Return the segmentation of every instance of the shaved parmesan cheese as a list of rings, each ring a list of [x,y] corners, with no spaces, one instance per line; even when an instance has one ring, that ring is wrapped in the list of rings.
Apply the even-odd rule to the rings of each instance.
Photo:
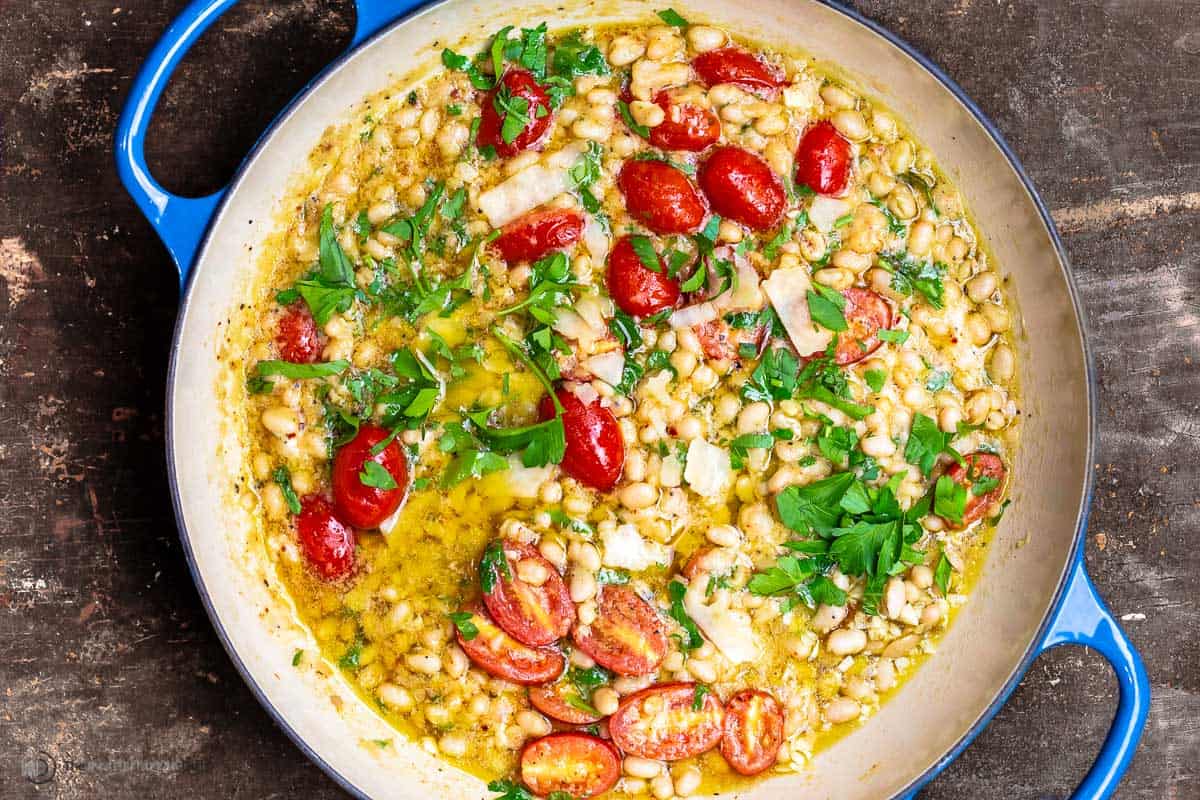
[[[575,143],[561,149],[515,174],[496,186],[480,194],[478,201],[479,207],[493,227],[500,227],[572,188],[569,170],[583,152],[583,143]]]
[[[694,580],[690,583],[683,599],[684,608],[709,641],[732,663],[743,663],[755,660],[759,657],[760,649],[758,639],[753,630],[749,615],[743,611],[706,604],[705,591],[707,581]]]
[[[764,300],[757,271],[745,259],[738,259],[736,263],[737,273],[737,287],[716,297],[713,302],[719,313],[727,313],[758,310],[762,307]]]
[[[502,476],[512,496],[519,499],[536,499],[541,486],[548,481],[555,467],[551,465],[540,467],[524,467],[519,457],[513,455],[508,458],[510,468],[498,474]]]
[[[607,319],[614,315],[614,305],[612,299],[596,294],[584,294],[574,305],[575,312],[594,329],[597,339],[605,336],[608,330]]]
[[[590,216],[583,232],[583,240],[594,265],[599,265],[603,264],[608,254],[610,246],[610,238],[595,216]]]
[[[851,205],[843,200],[823,195],[819,195],[814,198],[808,211],[809,219],[817,229],[824,233],[833,230],[835,222],[840,218],[851,211]]]
[[[579,400],[582,403],[589,406],[599,399],[599,394],[590,382],[573,382],[564,384]]]
[[[833,332],[815,325],[809,312],[807,296],[812,287],[810,276],[805,267],[792,267],[775,270],[762,285],[776,312],[799,354],[808,355],[824,351],[832,339]]]
[[[645,540],[634,525],[623,524],[610,531],[600,533],[604,549],[603,562],[606,566],[639,571],[658,565],[670,565],[673,555],[672,549],[661,544]]]
[[[621,383],[623,376],[625,361],[624,354],[619,350],[614,350],[589,357],[582,362],[582,366],[598,378],[615,387]]]
[[[732,473],[729,453],[724,449],[701,439],[693,439],[689,446],[684,477],[693,490],[702,496],[711,499],[720,498],[729,487],[732,477]]]
[[[719,317],[720,313],[714,302],[706,302],[686,307],[677,310],[672,313],[668,320],[670,327],[679,329],[689,328],[715,320]]]

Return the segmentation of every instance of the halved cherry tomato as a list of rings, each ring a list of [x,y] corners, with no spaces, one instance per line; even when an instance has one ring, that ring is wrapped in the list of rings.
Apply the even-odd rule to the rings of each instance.
[[[627,209],[631,215],[657,234],[684,234],[694,232],[699,229],[708,211],[703,198],[689,177],[676,167],[658,160],[630,160],[625,162],[616,181],[625,199]]]
[[[408,468],[405,456],[399,444],[393,439],[379,453],[372,455],[370,450],[392,435],[387,429],[371,424],[363,424],[354,439],[340,448],[335,456],[332,469],[333,500],[340,520],[359,529],[375,529],[398,509],[404,498],[408,484]],[[396,488],[381,488],[364,484],[362,478],[368,460],[378,464],[389,474]]]
[[[736,46],[729,46],[699,54],[691,64],[707,87],[722,83],[731,83],[752,91],[763,93],[773,93],[786,82],[785,76],[779,68],[762,60],[753,54]]]
[[[717,147],[700,167],[698,180],[714,211],[721,216],[743,224],[757,231],[768,230],[778,225],[786,208],[787,200],[783,184],[764,160],[751,152],[737,147]]]
[[[965,466],[954,462],[944,473],[967,489],[967,497],[962,526],[970,525],[983,517],[991,506],[999,500],[1003,493],[1006,474],[1006,469],[1001,458],[994,454],[980,451],[964,456]],[[980,495],[976,495],[973,488],[975,484],[983,478],[998,480],[996,487]]]
[[[664,622],[654,608],[626,586],[606,585],[600,590],[596,619],[590,625],[576,624],[573,633],[573,638],[577,646],[602,666],[619,674],[634,676],[652,673],[662,661],[668,647]]]
[[[566,445],[561,467],[569,476],[589,487],[603,491],[611,489],[620,476],[624,461],[624,441],[614,415],[597,399],[586,406],[570,389],[560,386],[555,393],[564,410],[563,417]],[[542,421],[553,418],[555,409],[550,397],[545,396],[538,407]]]
[[[734,328],[721,318],[694,327],[705,356],[711,359],[735,360],[741,357],[740,348],[742,344],[750,344],[758,348],[766,331],[764,325],[751,328]]]
[[[321,496],[313,495],[305,498],[301,504],[301,511],[296,520],[297,532],[300,545],[307,562],[322,579],[329,581],[339,580],[350,574],[354,568],[356,539],[355,532],[338,519],[331,504]]]
[[[691,103],[673,103],[668,92],[662,90],[654,98],[654,102],[666,113],[662,123],[650,129],[649,142],[660,149],[698,152],[705,149],[719,140],[721,133],[720,118],[711,110]]]
[[[825,195],[840,195],[844,193],[849,181],[852,154],[850,142],[840,135],[831,122],[824,120],[809,128],[800,140],[796,154],[796,183],[807,186],[817,193]]]
[[[509,69],[502,76],[497,87],[488,92],[482,103],[481,121],[476,138],[477,147],[493,146],[498,155],[505,158],[513,156],[522,151],[539,146],[552,126],[554,116],[547,93],[538,83],[531,72],[521,69]],[[497,98],[502,91],[509,98],[523,98],[528,104],[523,115],[526,121],[520,133],[509,142],[505,142],[502,135],[503,124],[509,112],[498,106]]]
[[[566,635],[575,619],[575,607],[561,577],[553,565],[542,556],[534,546],[509,539],[500,542],[508,567],[507,574],[497,575],[491,590],[483,595],[483,602],[496,623],[511,636],[526,645],[537,647],[549,645]],[[516,565],[520,561],[534,561],[546,570],[548,577],[540,586],[534,586],[520,579],[517,574]]]
[[[652,759],[674,761],[699,755],[714,748],[723,736],[724,706],[714,692],[702,690],[699,707],[695,708],[698,683],[684,682],[652,686],[624,698],[616,711],[609,719],[609,731],[614,743],[626,754]],[[654,711],[647,709],[647,701],[654,697]]]
[[[315,363],[320,357],[322,350],[319,333],[314,319],[307,305],[302,302],[296,302],[289,306],[279,321],[275,340],[281,359],[294,363]]]
[[[602,717],[570,703],[568,698],[579,698],[578,690],[570,682],[559,682],[551,685],[541,686],[531,686],[528,691],[531,704],[544,714],[561,722],[573,725],[587,725],[599,721]]]
[[[580,239],[585,223],[583,215],[575,209],[542,209],[533,211],[503,227],[492,245],[505,261],[511,264],[523,261],[536,261],[552,251],[564,249]]]
[[[638,317],[650,316],[662,310],[676,305],[680,297],[680,285],[678,281],[670,277],[661,258],[656,256],[659,270],[655,272],[646,267],[634,249],[631,236],[625,236],[618,240],[610,255],[606,281],[608,292],[618,306],[625,312]]]
[[[837,365],[847,365],[859,361],[879,348],[881,342],[877,337],[879,330],[889,328],[893,320],[892,308],[883,297],[872,291],[860,288],[850,288],[841,292],[846,301],[843,313],[849,329],[840,333],[834,359]]]
[[[720,751],[725,760],[740,774],[749,776],[761,773],[775,763],[783,739],[784,725],[784,715],[781,706],[773,696],[763,691],[746,689],[737,693],[727,702]]]
[[[522,751],[520,761],[521,781],[538,796],[547,796],[557,792],[565,793],[573,798],[589,798],[607,791],[617,782],[621,773],[621,755],[611,744],[595,736],[574,732],[559,732],[529,742]]]
[[[459,645],[473,662],[491,675],[522,685],[533,685],[547,683],[561,675],[565,667],[565,659],[557,649],[547,648],[533,648],[522,644],[507,634],[480,608],[472,607],[465,610],[471,614],[469,621],[477,631],[469,640],[462,632],[463,625],[456,625],[455,632]]]

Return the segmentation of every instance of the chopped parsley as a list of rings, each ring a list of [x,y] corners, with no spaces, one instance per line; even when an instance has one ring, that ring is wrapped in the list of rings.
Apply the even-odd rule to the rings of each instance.
[[[668,593],[670,601],[669,615],[681,626],[683,633],[679,638],[679,643],[682,648],[688,651],[694,650],[703,645],[703,639],[696,624],[688,614],[684,606],[683,601],[687,588],[685,584],[677,580],[672,580],[668,585]]]
[[[464,640],[469,641],[473,640],[479,634],[479,630],[472,620],[474,614],[464,611],[451,612],[448,616]]]
[[[301,510],[301,503],[292,485],[291,481],[290,472],[287,467],[281,465],[272,472],[272,479],[279,487],[284,497],[286,503],[291,514],[296,515],[300,514]]]
[[[368,460],[363,463],[363,469],[358,475],[361,485],[386,491],[398,488],[396,481],[389,471],[377,461]]]
[[[512,580],[512,576],[502,542],[498,540],[492,540],[486,547],[479,563],[479,574],[481,587],[484,594],[490,594],[500,580]]]
[[[687,28],[689,25],[688,21],[672,8],[669,8],[664,10],[656,12],[658,17],[669,26],[681,28]]]

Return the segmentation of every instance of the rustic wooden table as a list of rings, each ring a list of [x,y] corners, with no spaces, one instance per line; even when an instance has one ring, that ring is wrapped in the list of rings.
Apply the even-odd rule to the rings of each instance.
[[[176,538],[165,474],[162,421],[165,367],[177,296],[176,278],[164,250],[117,182],[111,153],[113,125],[135,69],[184,0],[35,2],[4,4],[0,43],[0,462],[0,796],[7,798],[334,798],[341,792],[278,731],[238,678],[199,605]],[[1194,0],[1003,2],[999,0],[864,0],[855,5],[923,50],[958,80],[1003,130],[1041,190],[1065,236],[1085,305],[1100,383],[1100,438],[1087,558],[1093,577],[1147,659],[1155,698],[1145,739],[1118,796],[1148,800],[1200,798],[1200,539],[1200,412],[1200,236],[1200,17]],[[170,87],[153,126],[150,160],[168,188],[196,194],[218,188],[281,105],[348,42],[353,13],[348,0],[248,0],[216,24]],[[1040,658],[996,721],[922,796],[928,798],[1063,798],[1090,765],[1116,704],[1114,679],[1100,658],[1079,649],[1061,649]],[[54,763],[54,778],[38,786],[23,777],[35,757]]]

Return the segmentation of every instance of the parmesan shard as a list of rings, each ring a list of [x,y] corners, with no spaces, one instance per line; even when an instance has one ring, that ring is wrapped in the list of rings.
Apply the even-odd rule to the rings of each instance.
[[[776,270],[761,284],[798,353],[805,356],[824,351],[832,340],[833,332],[817,326],[811,318],[807,296],[812,287],[811,279],[805,267],[790,267]]]
[[[691,581],[683,599],[684,608],[709,641],[733,664],[755,661],[759,656],[761,651],[758,638],[754,632],[749,615],[743,611],[732,609],[727,606],[707,605],[705,595],[706,581]]]
[[[828,233],[834,229],[837,220],[853,209],[848,202],[837,198],[823,195],[818,195],[813,199],[808,212],[809,219],[817,229],[823,233]]]
[[[700,439],[695,439],[690,443],[687,455],[684,478],[695,492],[708,499],[720,499],[732,483],[732,472],[729,451]]]
[[[633,524],[623,524],[610,531],[601,531],[600,535],[603,545],[603,562],[605,566],[640,571],[656,565],[668,566],[673,558],[673,551],[670,547],[644,539]]]
[[[478,206],[493,227],[500,227],[573,188],[568,172],[582,154],[585,146],[581,143],[574,143],[563,148],[524,169],[497,185],[479,195]]]

